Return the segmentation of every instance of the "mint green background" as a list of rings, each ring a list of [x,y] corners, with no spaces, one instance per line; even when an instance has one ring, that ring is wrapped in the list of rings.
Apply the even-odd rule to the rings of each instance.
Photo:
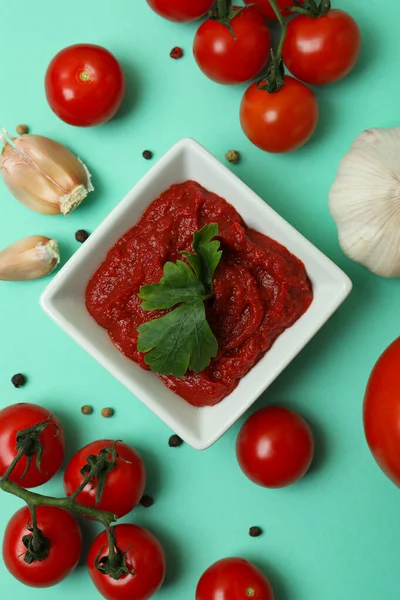
[[[55,412],[65,424],[69,454],[96,437],[116,437],[138,447],[148,467],[148,491],[157,501],[148,511],[139,507],[126,520],[149,527],[165,545],[169,561],[167,581],[157,597],[161,600],[191,600],[201,572],[215,560],[233,554],[254,560],[270,577],[278,600],[396,600],[400,597],[399,558],[400,519],[398,490],[381,474],[370,455],[364,439],[361,416],[363,393],[369,373],[378,355],[399,333],[399,281],[383,281],[345,258],[337,243],[336,228],[328,213],[327,196],[339,162],[354,137],[365,128],[399,124],[400,3],[396,0],[377,1],[342,0],[341,5],[354,15],[361,26],[364,42],[362,56],[354,73],[342,83],[317,91],[322,116],[316,137],[302,150],[287,156],[266,155],[251,145],[243,135],[238,120],[239,102],[245,87],[225,88],[208,81],[197,68],[191,55],[191,41],[197,25],[174,25],[155,16],[143,0],[70,0],[66,2],[1,2],[2,45],[0,111],[1,121],[12,133],[19,122],[28,123],[32,132],[48,135],[70,146],[91,168],[96,191],[71,217],[45,217],[23,208],[0,184],[0,243],[1,247],[27,235],[43,234],[59,238],[64,263],[78,247],[73,235],[78,228],[94,229],[151,165],[140,157],[145,147],[154,151],[156,160],[181,137],[192,136],[222,160],[227,149],[238,148],[244,160],[232,169],[283,216],[348,273],[354,282],[354,291],[345,304],[255,406],[282,404],[299,411],[309,420],[315,432],[317,449],[313,470],[299,485],[271,492],[255,486],[243,476],[236,463],[234,445],[240,423],[204,454],[185,446],[175,450],[167,446],[170,430],[48,319],[39,308],[38,299],[48,280],[18,284],[0,282],[0,407],[20,401],[41,403]],[[106,46],[121,59],[128,77],[128,95],[120,116],[110,124],[92,129],[75,129],[57,120],[46,104],[42,80],[49,60],[61,47],[78,42],[92,42]],[[36,600],[99,598],[82,564],[75,574],[56,588],[33,591],[14,581],[0,562],[0,596]],[[21,502],[0,492],[0,531]],[[14,389],[8,380],[15,372],[25,372],[30,380],[24,389]],[[168,51],[177,44],[187,52],[183,60],[171,61]],[[251,539],[246,532],[251,525],[260,525],[265,533],[260,539]],[[115,418],[106,421],[99,414],[104,405],[116,408]],[[95,407],[95,415],[84,418],[79,408],[87,402]],[[62,494],[60,475],[44,491]],[[86,548],[93,536],[96,525],[85,522]]]

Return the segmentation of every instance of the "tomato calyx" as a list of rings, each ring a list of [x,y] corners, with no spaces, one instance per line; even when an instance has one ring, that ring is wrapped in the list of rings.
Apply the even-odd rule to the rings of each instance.
[[[102,547],[98,553],[95,560],[95,567],[99,572],[112,578],[112,579],[119,580],[122,576],[127,575],[135,576],[135,571],[129,568],[126,558],[131,546],[124,552],[117,546],[114,528],[107,527],[107,533],[109,549],[109,553],[108,556],[101,556],[104,550],[105,546]]]
[[[312,18],[317,18],[326,15],[331,9],[331,0],[311,0],[304,0],[301,2],[298,0],[293,0],[295,6],[288,8],[292,13],[305,15]]]
[[[243,11],[250,7],[246,6],[238,7],[234,8],[232,4],[232,0],[217,0],[216,8],[209,12],[209,19],[216,21],[227,27],[233,38],[236,42],[236,37],[232,27],[232,20],[239,15]]]
[[[70,498],[76,498],[83,489],[90,483],[94,488],[94,478],[96,478],[96,491],[95,504],[92,506],[97,506],[100,502],[105,486],[108,473],[115,469],[117,459],[129,464],[130,462],[119,455],[116,449],[116,446],[119,440],[114,442],[112,446],[106,446],[96,455],[93,454],[86,457],[87,462],[82,468],[80,472],[85,479],[76,491]]]
[[[24,562],[31,564],[35,561],[41,562],[49,556],[50,548],[50,541],[37,526],[36,507],[32,505],[29,506],[32,521],[27,523],[26,528],[30,533],[22,537],[22,541],[27,550],[24,557]]]
[[[43,454],[43,445],[40,439],[40,436],[47,427],[52,426],[55,428],[55,436],[59,435],[59,429],[57,424],[51,420],[54,415],[50,415],[45,421],[18,432],[16,436],[16,445],[17,455],[4,476],[6,479],[13,469],[15,465],[23,455],[27,457],[27,463],[24,471],[21,477],[22,480],[27,473],[34,457],[36,456],[36,466],[39,472],[42,473],[41,466],[41,462]]]
[[[31,533],[23,536],[22,541],[27,550],[27,551],[24,557],[24,562],[31,565],[35,560],[40,562],[44,560],[49,556],[50,548],[50,540],[44,536],[43,532],[38,528],[28,524],[27,528]]]
[[[284,85],[285,72],[284,64],[282,58],[279,58],[271,49],[271,54],[270,63],[267,72],[265,76],[258,80],[256,84],[258,89],[265,91],[269,93],[275,93],[279,91]]]
[[[280,25],[281,30],[281,34],[277,49],[275,51],[271,49],[270,56],[270,62],[266,74],[259,79],[256,84],[258,89],[272,93],[278,92],[284,86],[285,70],[282,55],[283,47],[287,32],[287,27],[284,19],[275,0],[269,0],[271,7],[274,11]]]

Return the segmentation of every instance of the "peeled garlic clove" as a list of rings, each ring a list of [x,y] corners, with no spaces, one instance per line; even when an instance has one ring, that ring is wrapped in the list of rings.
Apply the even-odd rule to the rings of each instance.
[[[93,188],[89,171],[81,161],[65,147],[51,139],[38,135],[26,134],[14,139],[2,130],[0,138],[3,143],[3,147],[0,157],[0,171],[4,181],[15,198],[33,210],[45,214],[62,214],[67,215],[76,208]]]
[[[43,236],[30,236],[12,244],[0,252],[0,280],[11,281],[20,281],[38,279],[52,272],[58,264],[60,260],[58,245],[56,241]]]
[[[339,240],[342,249],[349,258],[364,265],[372,272],[383,277],[400,277],[400,126],[389,129],[369,129],[360,134],[340,163],[338,173],[329,195],[329,208],[338,228]]]

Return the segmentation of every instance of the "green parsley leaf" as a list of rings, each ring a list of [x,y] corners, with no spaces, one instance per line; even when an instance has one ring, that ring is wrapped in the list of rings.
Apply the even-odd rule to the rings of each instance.
[[[218,348],[218,343],[206,319],[204,303],[203,298],[195,302],[182,304],[174,310],[160,318],[143,324],[138,329],[139,333],[138,350],[142,352],[148,352],[144,361],[149,365],[151,369],[159,374],[182,377],[188,369],[197,373],[206,368],[212,358],[216,356]]]
[[[140,306],[145,310],[153,310],[168,309],[178,304],[186,302],[193,302],[205,296],[205,288],[188,265],[179,259],[176,263],[168,262],[164,264],[164,276],[159,283],[142,286],[138,297],[145,301]]]
[[[187,258],[189,265],[179,260],[175,263],[167,262],[164,267],[164,275],[158,283],[141,287],[139,296],[143,301],[141,306],[145,310],[157,310],[175,308],[164,316],[142,324],[139,328],[138,351],[146,353],[145,362],[158,374],[182,377],[188,369],[197,373],[205,369],[217,354],[218,343],[206,319],[204,302],[211,296],[213,275],[222,255],[219,241],[213,239],[218,233],[218,224],[211,224],[194,233],[193,253],[182,252]]]
[[[220,243],[218,240],[210,241],[219,234],[218,224],[214,223],[205,226],[199,231],[194,232],[194,236],[193,249],[195,254],[187,252],[182,252],[194,270],[197,276],[203,283],[207,290],[213,290],[213,277],[222,255],[220,248]]]

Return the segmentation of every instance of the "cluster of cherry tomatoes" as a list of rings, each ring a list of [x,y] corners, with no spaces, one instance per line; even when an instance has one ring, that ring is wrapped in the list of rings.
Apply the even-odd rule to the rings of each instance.
[[[282,407],[268,407],[255,412],[244,424],[237,439],[236,452],[239,465],[244,473],[256,484],[270,488],[283,487],[296,482],[304,476],[312,461],[314,449],[313,437],[310,428],[300,416]],[[50,500],[49,505],[39,503],[36,509],[36,527],[49,543],[48,553],[40,557],[28,555],[32,550],[33,523],[31,511],[27,506],[16,512],[6,527],[3,543],[3,558],[7,568],[22,583],[35,587],[47,587],[59,583],[75,569],[82,554],[82,537],[80,528],[72,513],[65,509],[72,508],[65,498],[61,507]],[[109,512],[120,518],[131,512],[139,502],[145,489],[146,475],[144,463],[138,452],[123,442],[110,440],[97,440],[80,449],[69,461],[64,471],[64,487],[66,495],[83,506]],[[87,558],[87,566],[91,579],[106,600],[149,600],[164,582],[166,559],[161,543],[147,530],[134,524],[118,524],[112,528],[116,549],[124,559],[127,569],[114,577],[102,569],[109,556],[109,540],[106,529],[92,542]],[[33,445],[30,460],[23,454],[7,478],[22,488],[33,488],[45,483],[54,476],[61,467],[64,458],[65,444],[63,430],[59,420],[46,409],[38,405],[22,403],[10,406],[0,411],[0,478],[4,475],[16,456],[22,433],[47,422],[39,436],[41,451]],[[242,598],[237,592],[248,590],[248,597],[273,600],[272,588],[266,576],[251,563],[243,558],[224,558],[207,569],[198,582],[195,600],[232,600]],[[104,458],[112,459],[112,469],[105,468],[105,477],[97,476],[84,484],[92,466]]]
[[[6,566],[14,577],[26,585],[40,588],[55,585],[67,577],[76,568],[82,552],[82,534],[78,523],[69,510],[56,506],[39,505],[36,510],[37,527],[49,543],[49,553],[40,560],[25,560],[33,533],[31,512],[27,506],[16,512],[7,525],[3,541],[3,558]],[[97,536],[90,547],[87,559],[87,566],[91,579],[101,594],[107,599],[124,598],[132,600],[145,600],[153,596],[162,584],[165,576],[166,556],[160,543],[147,529],[131,524],[118,524],[113,529],[117,548],[125,555],[126,565],[136,574],[116,579],[101,572],[97,567],[108,555],[108,538],[105,530]],[[146,476],[144,463],[138,452],[127,444],[110,440],[97,440],[79,450],[68,462],[64,475],[64,488],[68,498],[81,486],[88,463],[104,449],[110,454],[114,446],[117,454],[115,469],[107,473],[99,503],[97,497],[99,486],[98,478],[84,487],[75,500],[85,506],[111,512],[119,518],[127,514],[140,502],[145,486]],[[46,409],[38,405],[22,403],[10,406],[0,411],[0,476],[4,474],[16,455],[16,440],[22,431],[47,421],[47,426],[40,435],[42,450],[40,461],[34,456],[25,474],[28,463],[27,457],[23,455],[9,476],[9,480],[24,488],[34,488],[47,482],[58,472],[64,459],[65,445],[63,430],[60,421]],[[119,595],[122,586],[124,590],[123,595]]]
[[[278,153],[295,150],[307,142],[315,130],[318,122],[318,102],[313,92],[305,85],[324,85],[340,80],[352,70],[360,54],[361,40],[360,31],[354,19],[344,11],[330,8],[330,0],[276,0],[276,7],[281,10],[284,17],[294,13],[287,9],[289,4],[298,13],[283,27],[282,38],[283,46],[278,49],[277,66],[278,72],[285,65],[294,77],[287,75],[276,84],[270,85],[271,71],[262,72],[267,67],[271,49],[271,39],[266,19],[277,20],[271,0],[243,0],[248,7],[232,6],[231,0],[146,0],[151,8],[163,17],[173,21],[184,22],[199,19],[209,12],[209,16],[200,26],[195,35],[193,49],[195,59],[201,70],[211,79],[221,84],[230,85],[244,83],[260,77],[259,81],[252,83],[243,96],[240,109],[240,120],[244,132],[254,144],[265,151]]]

